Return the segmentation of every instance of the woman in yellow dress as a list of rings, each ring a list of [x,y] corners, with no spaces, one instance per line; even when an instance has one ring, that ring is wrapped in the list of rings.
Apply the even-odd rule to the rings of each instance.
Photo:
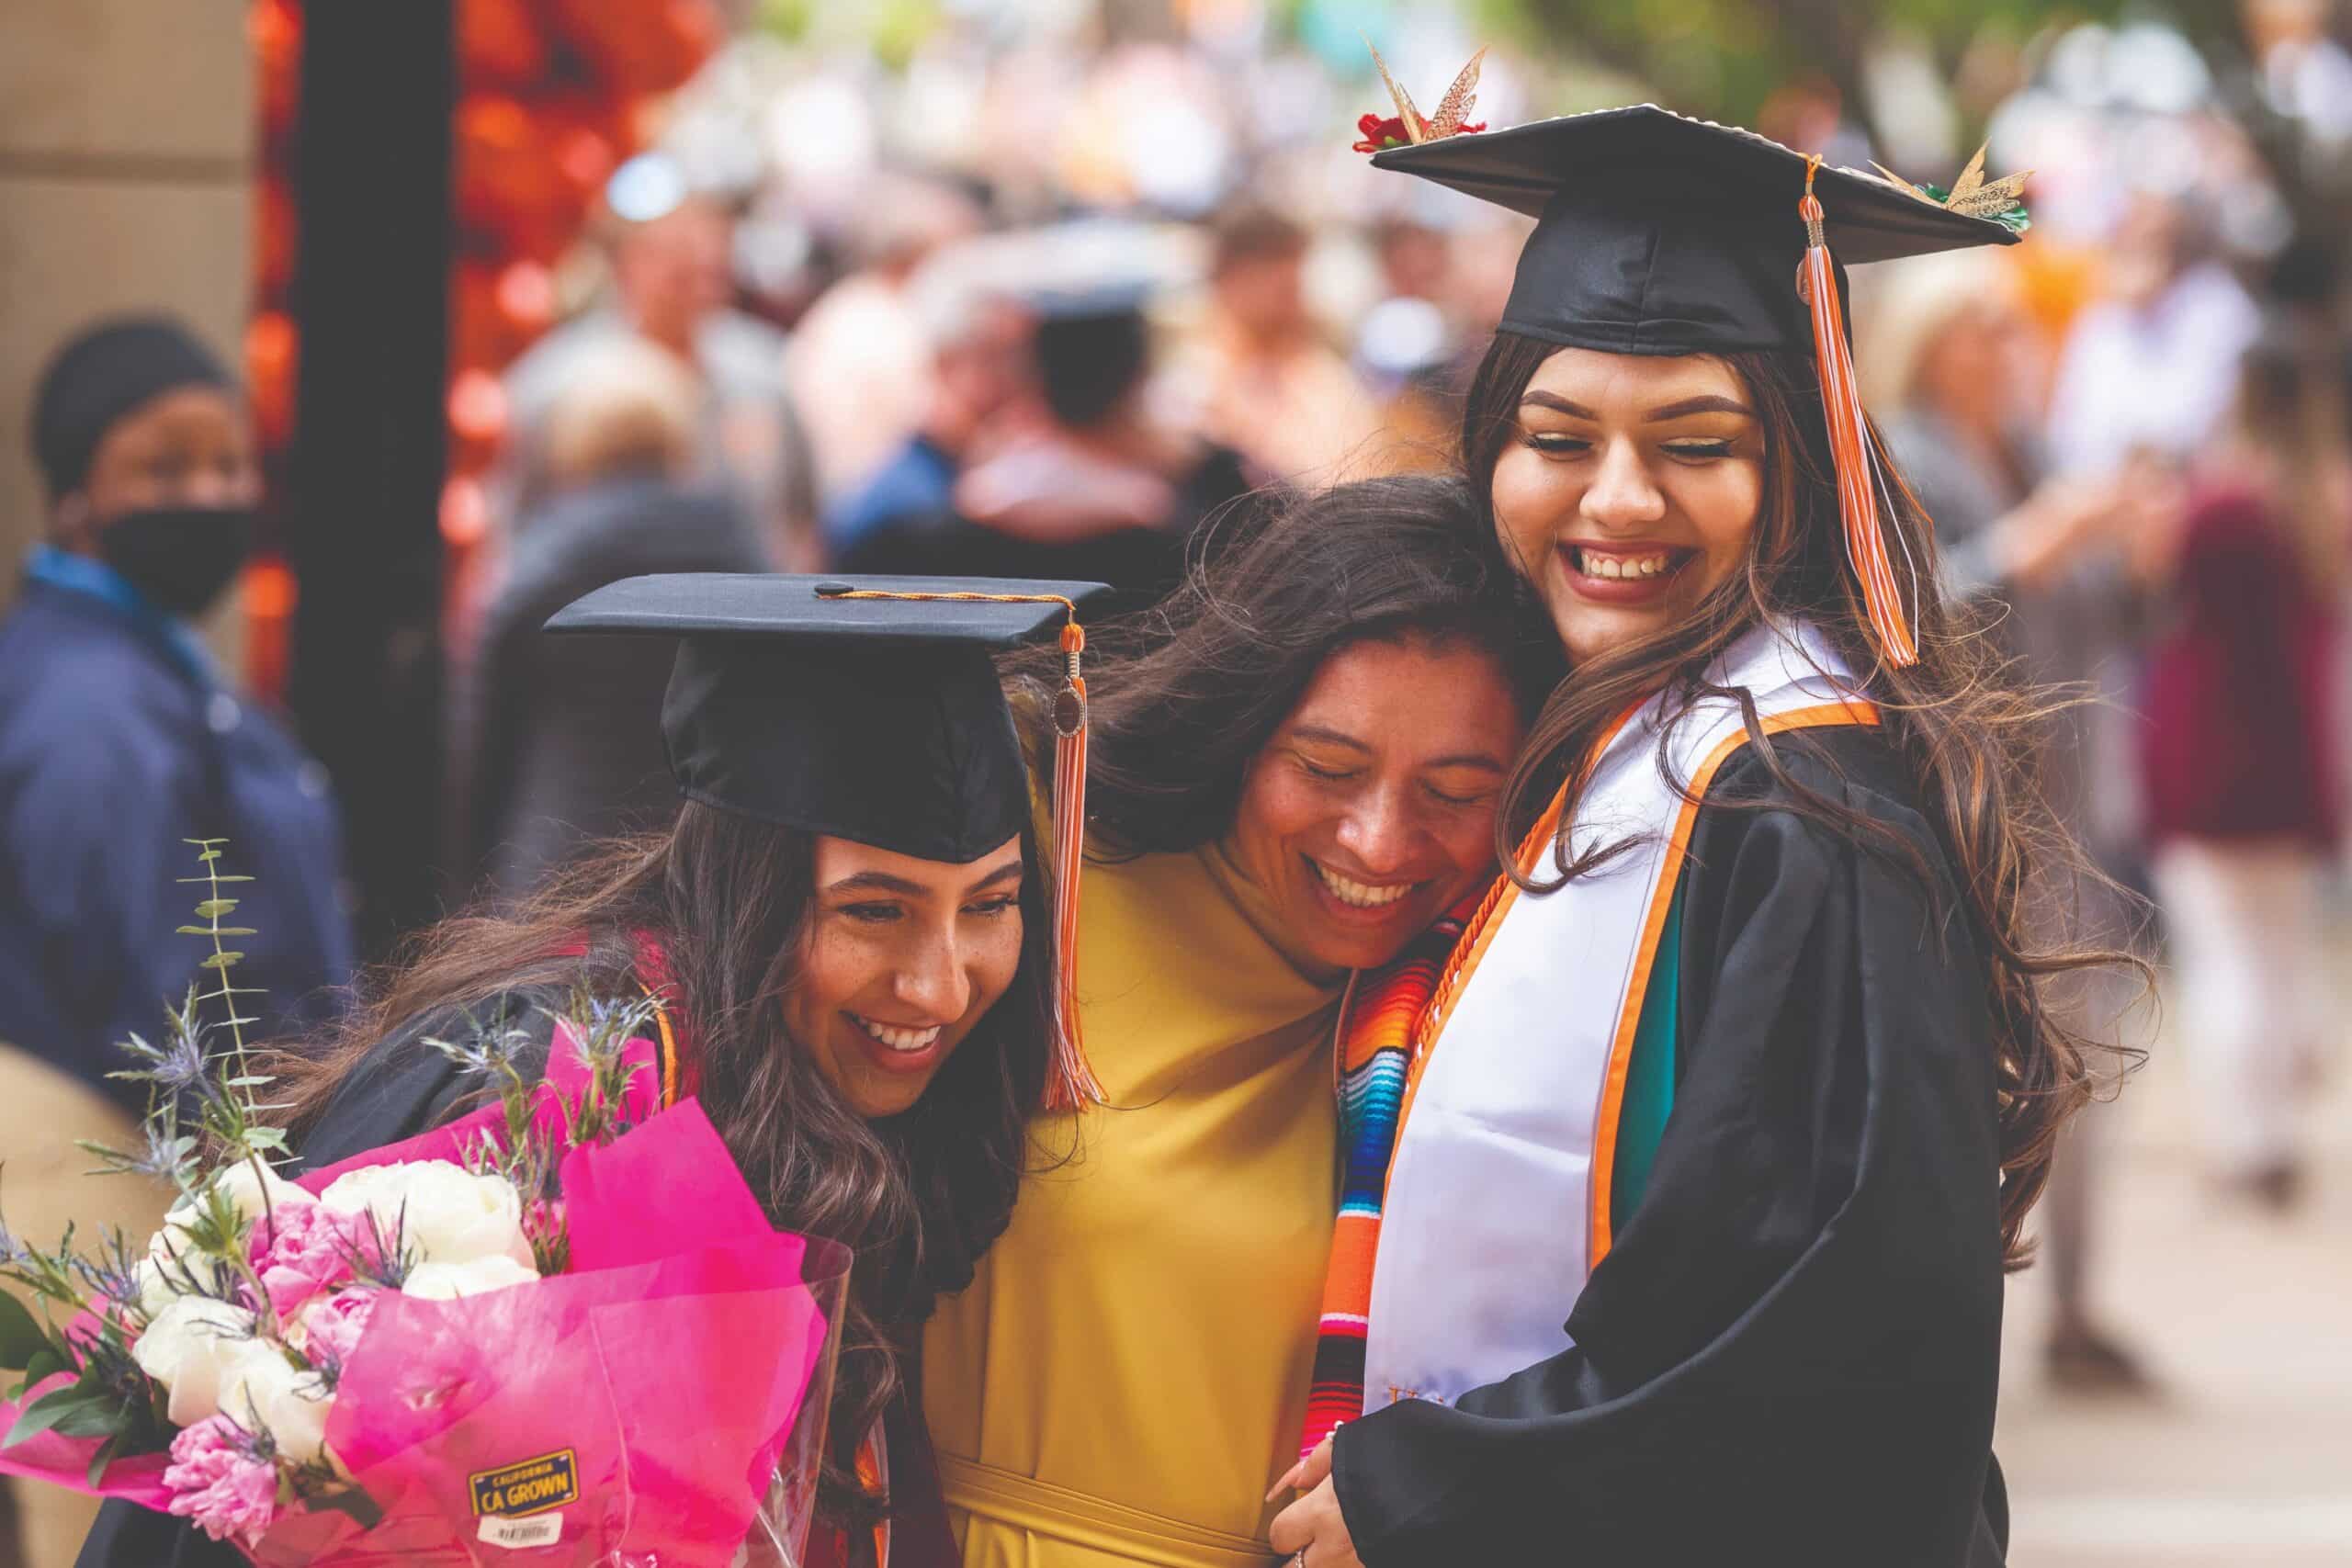
[[[1035,1125],[1039,1166],[969,1288],[943,1302],[925,1332],[922,1393],[966,1568],[1261,1568],[1268,1560],[1266,1488],[1296,1459],[1333,1223],[1338,1157],[1333,1024],[1352,972],[1382,964],[1491,874],[1493,811],[1546,671],[1511,596],[1468,547],[1475,502],[1456,481],[1418,478],[1365,481],[1302,500],[1245,537],[1216,541],[1192,583],[1091,665],[1091,860],[1080,924],[1078,991],[1090,1060],[1109,1103]]]

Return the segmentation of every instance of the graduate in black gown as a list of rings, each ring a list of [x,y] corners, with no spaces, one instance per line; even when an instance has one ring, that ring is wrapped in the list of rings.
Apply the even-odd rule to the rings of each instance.
[[[955,1551],[900,1359],[939,1292],[959,1289],[1008,1218],[1025,1155],[1024,1124],[1054,1095],[1076,1092],[1057,1027],[1057,910],[1033,826],[1031,784],[989,653],[1066,621],[1100,585],[1070,582],[871,581],[709,574],[638,577],[600,589],[557,615],[550,630],[681,637],[662,726],[684,802],[669,830],[613,844],[512,911],[457,919],[434,931],[335,1039],[278,1069],[299,1153],[316,1167],[422,1133],[481,1101],[482,1086],[422,1041],[520,1030],[543,1063],[553,1021],[580,991],[608,1000],[655,993],[663,1005],[664,1084],[698,1097],[778,1227],[842,1242],[856,1250],[811,1555],[837,1568],[923,1568]],[[79,1557],[81,1568],[232,1568],[243,1559],[171,1517],[109,1503]],[[854,596],[850,592],[1014,594],[993,603]]]
[[[1501,852],[1517,872],[1467,933],[1422,1013],[1386,1175],[1361,1353],[1363,1411],[1302,1461],[1272,1540],[1307,1568],[1541,1562],[1988,1568],[2004,1561],[2007,1508],[1992,1447],[2004,1269],[2023,1263],[2022,1224],[2046,1177],[2052,1136],[2085,1092],[2083,1052],[2041,1009],[2020,895],[2070,861],[2026,786],[2030,707],[1937,586],[1931,527],[1886,460],[1851,393],[1841,265],[2014,239],[2014,183],[1973,183],[1957,197],[1832,169],[1758,138],[1643,107],[1419,141],[1377,160],[1536,216],[1500,331],[1470,393],[1462,447],[1492,542],[1544,604],[1569,661],[1508,794]]]

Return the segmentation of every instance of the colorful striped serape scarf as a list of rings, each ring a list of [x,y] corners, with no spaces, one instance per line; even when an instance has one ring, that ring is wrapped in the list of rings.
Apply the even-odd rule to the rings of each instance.
[[[1483,888],[1432,924],[1385,966],[1361,977],[1340,1028],[1338,1066],[1340,1140],[1344,1168],[1340,1208],[1334,1231],[1301,1453],[1312,1452],[1340,1423],[1363,1414],[1366,1326],[1385,1185],[1408,1076],[1415,1032],[1457,941],[1483,899]]]

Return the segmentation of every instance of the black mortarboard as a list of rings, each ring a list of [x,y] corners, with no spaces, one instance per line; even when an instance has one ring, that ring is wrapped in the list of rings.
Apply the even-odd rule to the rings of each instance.
[[[684,796],[759,819],[934,861],[966,863],[1006,842],[1031,818],[1033,790],[989,654],[1069,623],[1076,606],[1106,589],[1100,583],[983,579],[851,578],[757,574],[674,574],[637,577],[603,587],[566,607],[546,624],[549,632],[663,634],[682,638],[661,718],[672,770]]]
[[[1658,355],[1814,347],[1813,316],[1795,285],[1809,239],[1799,211],[1812,160],[1767,138],[1645,105],[1556,118],[1493,132],[1455,135],[1378,152],[1374,164],[1412,174],[1536,218],[1500,327],[1551,343],[1609,352]],[[1811,188],[1822,206],[1826,241],[1838,264],[1867,263],[2018,239],[2003,222],[1954,210],[1907,187],[1856,171],[1819,166]]]

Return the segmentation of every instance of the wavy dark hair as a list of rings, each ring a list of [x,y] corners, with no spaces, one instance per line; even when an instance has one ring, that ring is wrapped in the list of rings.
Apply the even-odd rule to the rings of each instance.
[[[1396,476],[1357,481],[1232,510],[1194,539],[1183,583],[1158,606],[1090,633],[1091,724],[1088,795],[1091,856],[1102,861],[1192,849],[1220,837],[1232,824],[1248,770],[1331,656],[1356,642],[1419,637],[1486,649],[1505,668],[1524,715],[1532,715],[1561,669],[1557,649],[1533,597],[1495,553],[1470,543],[1481,513],[1470,489],[1456,477]],[[1030,690],[1020,708],[1035,713],[1057,676],[1055,658],[1026,651],[1009,661],[1017,682]]]
[[[599,996],[635,995],[640,934],[660,942],[707,1110],[770,1217],[780,1228],[844,1242],[855,1251],[819,1509],[830,1522],[853,1526],[876,1519],[886,1504],[854,1476],[854,1449],[901,1387],[900,1361],[938,1295],[968,1284],[979,1256],[1007,1224],[1027,1155],[1023,1130],[1043,1101],[1055,976],[1049,892],[1034,835],[1023,827],[1023,953],[1012,986],[950,1057],[917,1104],[899,1116],[870,1122],[854,1111],[784,1029],[780,999],[797,982],[814,890],[811,836],[688,800],[668,831],[612,842],[556,876],[513,911],[462,914],[424,931],[369,987],[365,1002],[321,1049],[283,1058],[274,1066],[291,1093],[284,1118],[299,1142],[346,1077],[390,1032],[440,1010],[475,1007],[518,987],[588,985]]]
[[[2008,1268],[2030,1260],[2022,1224],[2046,1184],[2056,1135],[2091,1092],[2090,1053],[2106,1048],[2070,1029],[2046,994],[2057,978],[2110,964],[2147,970],[2134,955],[2049,941],[2086,885],[2101,880],[2051,810],[2036,772],[2049,721],[2070,699],[2025,683],[1993,633],[1994,613],[1949,603],[1939,588],[1931,522],[1879,449],[1894,502],[1883,519],[1894,561],[1913,565],[1909,600],[1920,659],[1908,669],[1883,664],[1871,637],[1859,586],[1848,568],[1826,427],[1812,357],[1796,352],[1747,352],[1721,356],[1748,390],[1765,434],[1764,502],[1745,569],[1711,592],[1688,619],[1579,666],[1550,694],[1507,788],[1497,837],[1503,862],[1565,782],[1570,793],[1559,845],[1563,879],[1584,874],[1627,846],[1602,844],[1579,856],[1566,845],[1577,785],[1571,772],[1621,712],[1653,693],[1664,693],[1668,717],[1710,696],[1739,702],[1751,747],[1788,804],[1871,852],[1906,864],[1932,892],[1936,883],[1916,848],[1895,831],[1796,782],[1762,730],[1749,694],[1708,683],[1708,665],[1745,631],[1769,618],[1813,622],[1856,671],[1865,671],[1886,739],[1907,765],[1954,874],[1962,911],[1989,960],[2000,1124],[2002,1236]],[[1557,345],[1500,332],[1477,369],[1465,406],[1461,456],[1481,502],[1480,545],[1507,558],[1491,507],[1493,471],[1521,429],[1518,408],[1529,383]]]

